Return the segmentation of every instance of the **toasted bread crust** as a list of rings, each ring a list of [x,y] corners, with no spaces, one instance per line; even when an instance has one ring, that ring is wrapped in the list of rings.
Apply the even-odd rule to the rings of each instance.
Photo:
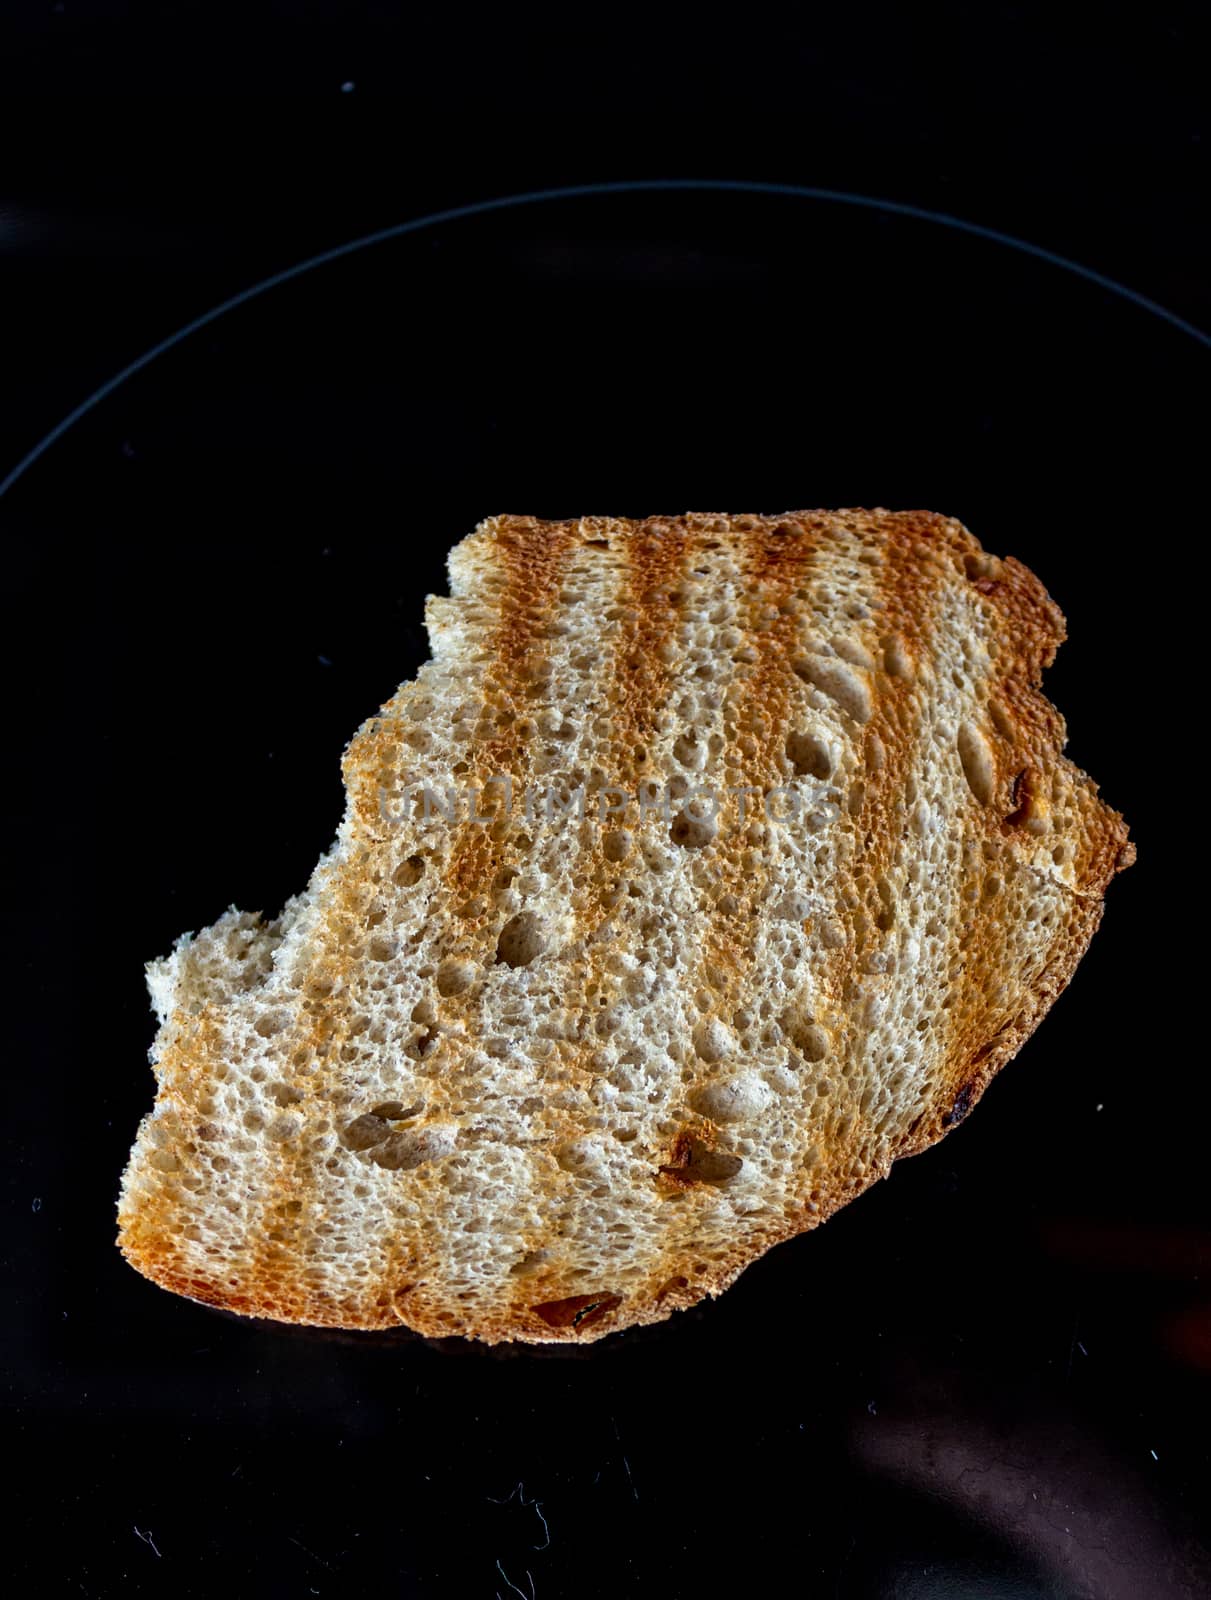
[[[846,821],[859,871],[836,902],[836,928],[811,965],[813,1016],[846,1017],[849,1061],[862,1062],[863,1031],[887,969],[892,888],[911,879],[915,828],[943,832],[947,847],[946,925],[928,934],[950,986],[929,1034],[925,1103],[878,1138],[870,1126],[871,1065],[837,1076],[826,1140],[779,1206],[753,1213],[703,1261],[698,1241],[730,1162],[728,1125],[700,1110],[707,1068],[682,1066],[692,1091],[650,1162],[652,1191],[670,1196],[638,1281],[583,1283],[583,1250],[557,1227],[537,1231],[516,1276],[483,1297],[451,1292],[425,1189],[433,1163],[391,1172],[401,1223],[379,1246],[372,1278],[352,1272],[344,1289],[316,1269],[315,1240],[360,1169],[387,1182],[359,1156],[290,1134],[258,1146],[237,1223],[223,1220],[223,1245],[206,1247],[197,1222],[196,1153],[208,1136],[237,1148],[207,1109],[232,1069],[231,1001],[186,996],[179,978],[156,1045],[159,1096],[124,1179],[119,1242],[130,1263],[156,1283],[204,1303],[289,1322],[541,1342],[587,1342],[719,1293],[764,1250],[821,1222],[907,1156],[929,1147],[965,1118],[996,1073],[1022,1046],[1071,977],[1100,920],[1107,882],[1134,858],[1123,821],[1063,756],[1064,722],[1038,688],[1064,634],[1063,618],[1037,578],[1016,560],[991,557],[959,523],[927,512],[858,511],[549,522],[507,516],[484,523],[451,559],[460,599],[430,602],[429,623],[438,657],[471,604],[491,662],[491,693],[461,781],[482,787],[504,772],[522,781],[540,772],[532,728],[551,706],[564,715],[550,657],[562,609],[573,606],[586,546],[610,564],[610,633],[600,674],[610,715],[598,758],[608,781],[625,788],[658,778],[651,756],[665,734],[662,710],[683,681],[677,597],[705,552],[723,551],[751,605],[731,631],[736,669],[723,697],[729,727],[743,733],[721,754],[728,782],[764,792],[787,783],[788,732],[811,706],[843,729],[850,750]],[[366,990],[367,912],[402,847],[383,819],[383,775],[399,757],[401,725],[420,694],[407,684],[356,736],[344,758],[350,806],[336,868],[320,879],[306,940],[289,928],[280,948],[297,950],[299,1003],[282,1025],[278,1092],[284,1120],[326,1128],[332,1104],[311,1104],[315,1078],[357,1050]],[[740,1015],[756,980],[754,929],[780,880],[748,830],[722,828],[700,851],[711,892],[696,899],[691,954],[677,981],[683,994],[708,993],[715,1017]],[[458,926],[459,950],[486,961],[501,935],[500,882],[518,867],[518,832],[500,825],[461,829],[426,894]],[[618,877],[594,836],[570,885],[560,934],[579,996],[608,989],[618,954],[602,933],[618,912]],[[424,1138],[442,1140],[460,1115],[457,1080],[482,1045],[480,1001],[474,990],[443,995],[439,1044],[450,1059],[432,1086]],[[962,706],[947,772],[963,772],[940,817],[917,792],[939,761],[939,646],[956,641],[978,692]],[[837,570],[839,550],[868,565],[875,603],[851,605],[852,638],[816,648],[812,628],[817,580]],[[548,1157],[584,1134],[584,1115],[568,1090],[569,1109],[548,1108],[530,1171],[537,1209],[581,1205],[574,1180]],[[558,1078],[582,1090],[593,1078],[597,1036],[557,1040]],[[1031,920],[1023,909],[1033,882],[1047,907]]]

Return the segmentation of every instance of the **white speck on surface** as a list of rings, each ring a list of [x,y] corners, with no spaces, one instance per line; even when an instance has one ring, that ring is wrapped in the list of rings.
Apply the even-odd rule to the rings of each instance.
[[[348,94],[353,92],[355,88],[355,85],[353,81],[345,81],[340,86],[342,94]]]

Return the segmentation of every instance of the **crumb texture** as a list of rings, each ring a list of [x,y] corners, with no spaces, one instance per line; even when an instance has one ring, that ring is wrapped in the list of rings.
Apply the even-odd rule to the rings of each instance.
[[[933,514],[854,510],[763,516],[488,520],[450,553],[450,594],[426,602],[432,657],[356,735],[343,756],[348,806],[334,846],[276,921],[232,910],[148,969],[159,1029],[152,1052],[159,1092],[132,1151],[119,1202],[121,1249],[147,1277],[202,1302],[285,1321],[535,1341],[587,1341],[718,1293],[774,1243],[811,1227],[961,1121],[1066,985],[1100,918],[1106,883],[1133,855],[1122,820],[1063,756],[1064,722],[1038,689],[1065,631],[1060,611],[1025,566],[989,555],[959,523]]]

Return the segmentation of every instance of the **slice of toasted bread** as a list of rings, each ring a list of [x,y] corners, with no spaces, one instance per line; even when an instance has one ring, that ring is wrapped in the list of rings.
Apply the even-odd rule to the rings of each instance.
[[[155,1282],[204,1302],[285,1321],[535,1341],[590,1340],[718,1293],[770,1245],[811,1227],[960,1121],[1066,985],[1101,915],[1104,887],[1133,854],[1122,821],[1062,754],[1064,723],[1037,687],[1065,632],[1060,612],[1026,567],[988,555],[959,523],[931,514],[855,510],[764,516],[488,520],[450,554],[451,596],[427,602],[433,657],[360,731],[346,752],[347,815],[307,889],[271,923],[233,910],[148,969],[160,1027],[152,1052],[159,1087],[122,1181],[119,1243],[130,1261]]]

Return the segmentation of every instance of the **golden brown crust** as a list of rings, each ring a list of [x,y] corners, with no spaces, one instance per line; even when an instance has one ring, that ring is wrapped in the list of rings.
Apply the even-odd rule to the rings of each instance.
[[[429,1281],[425,1242],[402,1233],[387,1255],[377,1295],[335,1300],[313,1290],[307,1275],[306,1229],[324,1205],[304,1145],[276,1144],[246,1227],[242,1256],[201,1271],[181,1239],[171,1184],[126,1198],[120,1245],[137,1270],[176,1293],[244,1314],[344,1328],[407,1326],[428,1335],[586,1343],[624,1326],[652,1322],[725,1287],[765,1249],[822,1221],[887,1171],[894,1159],[926,1149],[965,1118],[997,1071],[1016,1054],[1068,981],[1099,922],[1106,884],[1135,857],[1122,820],[1063,756],[1064,724],[1038,687],[1064,635],[1063,618],[1037,578],[1017,561],[992,557],[959,523],[925,512],[850,511],[761,517],[588,518],[559,524],[518,517],[495,518],[476,534],[503,577],[492,637],[492,691],[512,719],[477,746],[475,779],[530,770],[524,720],[549,671],[547,645],[569,556],[579,545],[606,542],[619,556],[617,595],[622,640],[609,662],[614,782],[643,782],[655,711],[667,693],[677,591],[700,548],[724,549],[764,607],[743,640],[745,667],[726,687],[728,712],[746,733],[732,775],[756,786],[780,783],[790,704],[820,669],[802,658],[803,617],[815,551],[841,529],[863,536],[877,575],[879,611],[854,617],[868,659],[841,681],[865,756],[865,780],[850,797],[864,868],[845,933],[816,977],[821,993],[842,1008],[852,979],[876,957],[885,909],[879,889],[902,855],[903,800],[928,740],[918,682],[948,624],[940,597],[974,597],[996,653],[987,672],[986,715],[959,728],[959,753],[974,801],[965,809],[954,869],[953,961],[967,976],[957,989],[929,1105],[865,1171],[854,1170],[860,1125],[856,1102],[796,1207],[690,1278],[685,1254],[693,1230],[695,1193],[716,1179],[727,1141],[709,1116],[687,1116],[656,1165],[652,1181],[684,1196],[682,1217],[642,1293],[568,1293],[558,1239],[503,1311],[463,1317]],[[712,846],[720,891],[702,904],[698,962],[726,1009],[742,1004],[752,951],[743,934],[768,885],[768,871],[739,833]],[[321,950],[308,982],[335,991],[296,1018],[288,1042],[299,1060],[333,1058],[351,1038],[348,976],[363,957],[368,886],[355,872],[337,878]],[[175,1140],[204,1137],[210,1085],[227,1070],[223,1018],[205,1008],[177,1018],[158,1065],[163,1172],[173,1175]],[[443,888],[463,918],[468,949],[491,936],[489,887],[511,860],[505,831],[484,826],[462,834],[444,870]],[[1020,929],[995,903],[1005,871],[1036,880],[1066,908],[1035,941],[1030,982],[1008,998],[991,985]],[[386,708],[353,742],[345,762],[353,811],[373,852],[379,775],[393,748]],[[589,865],[572,911],[587,953],[584,982],[601,975],[594,932],[609,915],[614,888],[607,865]]]

